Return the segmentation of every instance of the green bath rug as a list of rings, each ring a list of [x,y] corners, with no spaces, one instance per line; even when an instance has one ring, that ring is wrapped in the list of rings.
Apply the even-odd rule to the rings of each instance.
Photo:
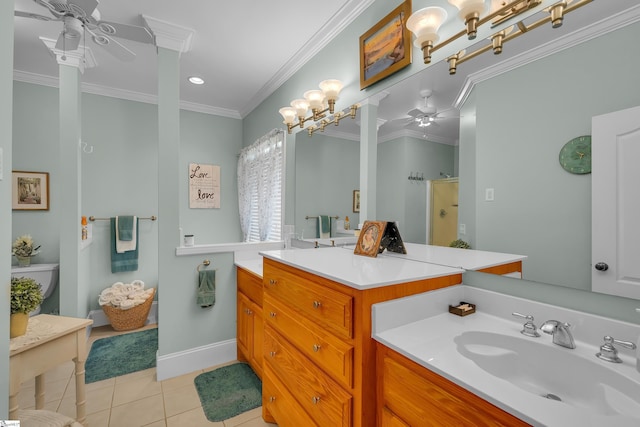
[[[85,366],[85,380],[87,384],[130,373],[151,368],[156,366],[156,355],[158,347],[158,335],[157,328],[128,333],[96,340],[92,345]]]
[[[233,417],[247,411],[261,406],[261,382],[247,363],[238,363],[223,367],[198,375],[194,381],[204,412],[208,420],[212,422],[219,422]]]

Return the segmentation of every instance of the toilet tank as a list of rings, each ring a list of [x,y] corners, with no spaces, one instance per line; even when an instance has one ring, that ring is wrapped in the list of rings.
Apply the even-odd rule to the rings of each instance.
[[[44,298],[48,298],[53,292],[57,284],[59,273],[59,264],[55,263],[56,264],[34,264],[24,267],[12,266],[11,271],[11,277],[24,277],[31,278],[41,285]]]

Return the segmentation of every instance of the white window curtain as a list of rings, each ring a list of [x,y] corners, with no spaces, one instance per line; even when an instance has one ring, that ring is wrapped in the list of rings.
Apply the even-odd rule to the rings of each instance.
[[[275,129],[266,135],[260,138],[252,145],[241,150],[238,162],[237,172],[238,178],[238,193],[240,220],[243,237],[243,241],[248,242],[275,240],[281,240],[282,218],[282,198],[284,159],[284,131]]]

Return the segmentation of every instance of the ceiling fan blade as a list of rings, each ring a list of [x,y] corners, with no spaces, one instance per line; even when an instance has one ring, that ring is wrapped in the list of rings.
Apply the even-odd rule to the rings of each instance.
[[[130,61],[134,60],[136,56],[134,52],[133,52],[123,45],[112,38],[102,35],[96,34],[91,31],[89,31],[92,36],[94,42],[106,50],[115,57],[121,60],[126,61]]]
[[[81,37],[77,36],[69,37],[70,33],[63,30],[60,34],[58,38],[56,43],[55,48],[61,51],[73,51],[77,49],[79,45]]]
[[[99,0],[67,0],[67,3],[70,9],[77,13],[79,15],[83,17],[90,17],[99,4]]]
[[[425,114],[422,110],[415,108],[417,109],[413,109],[406,113],[408,115],[415,118],[425,116]]]
[[[59,18],[53,18],[33,13],[18,11],[14,11],[14,16],[16,16],[30,18],[36,19],[44,21],[50,21],[59,20]]]
[[[107,36],[113,36],[143,43],[153,44],[153,36],[148,29],[144,27],[105,21],[100,21],[98,24],[98,29]]]

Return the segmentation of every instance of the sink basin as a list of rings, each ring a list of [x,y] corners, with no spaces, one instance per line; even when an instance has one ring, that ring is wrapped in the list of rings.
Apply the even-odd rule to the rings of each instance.
[[[600,416],[622,416],[640,420],[640,382],[632,380],[607,366],[608,362],[602,361],[593,355],[591,360],[575,351],[546,343],[541,339],[531,338],[480,331],[467,331],[457,335],[454,339],[458,353],[470,360],[487,373],[511,384],[542,399],[550,399],[562,404],[573,406],[582,412],[596,414]]]

